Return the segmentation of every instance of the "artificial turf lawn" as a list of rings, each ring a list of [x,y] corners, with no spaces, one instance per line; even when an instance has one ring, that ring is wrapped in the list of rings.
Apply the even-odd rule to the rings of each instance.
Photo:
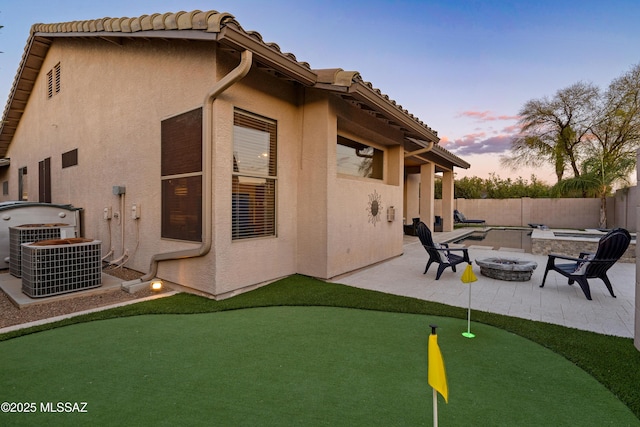
[[[439,398],[439,418],[442,425],[541,426],[607,426],[640,425],[633,413],[592,377],[555,353],[521,337],[487,325],[473,325],[476,339],[463,338],[461,332],[466,330],[465,320],[424,315],[393,313],[330,307],[269,307],[204,314],[139,316],[72,325],[0,343],[4,374],[0,380],[3,401],[40,402],[87,402],[86,413],[56,413],[0,414],[1,425],[177,425],[272,426],[293,425],[406,426],[432,425],[432,395],[426,379],[429,324],[436,323],[449,381],[449,404]]]
[[[467,310],[441,304],[319,281],[305,276],[295,275],[250,292],[222,301],[216,301],[187,294],[181,294],[171,297],[98,312],[0,335],[0,341],[76,323],[135,315],[171,313],[182,314],[215,312],[245,308],[287,305],[294,306],[328,306],[357,308],[390,312],[425,314],[465,319]],[[634,347],[632,339],[601,335],[591,332],[485,312],[474,311],[472,315],[473,325],[489,324],[529,339],[561,355],[594,377],[630,408],[635,415],[640,418],[640,352]]]

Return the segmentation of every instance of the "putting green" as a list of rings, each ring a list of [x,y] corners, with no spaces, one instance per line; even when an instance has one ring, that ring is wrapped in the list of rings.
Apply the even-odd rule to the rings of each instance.
[[[432,393],[427,383],[427,342],[431,323],[438,324],[439,342],[446,366],[449,385],[449,404],[439,397],[439,419],[442,426],[543,426],[640,426],[632,412],[591,376],[556,354],[525,339],[493,327],[472,323],[473,340],[463,337],[467,321],[449,318],[325,307],[270,307],[191,315],[146,315],[78,324],[0,342],[0,402],[15,402],[13,409],[36,408],[34,413],[0,413],[0,425],[100,425],[339,426],[409,426],[432,425]]]

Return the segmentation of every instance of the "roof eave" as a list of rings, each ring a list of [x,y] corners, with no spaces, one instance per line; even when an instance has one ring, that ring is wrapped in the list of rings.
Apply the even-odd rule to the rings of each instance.
[[[444,148],[438,145],[434,145],[433,149],[437,152],[440,157],[448,161],[454,165],[454,166],[459,167],[465,169],[469,169],[471,165],[467,162],[462,159]]]
[[[409,135],[418,139],[437,144],[439,140],[437,133],[427,126],[421,123],[406,111],[401,109],[397,104],[393,103],[367,85],[360,81],[356,81],[349,88],[349,94],[359,101],[376,107],[383,114],[392,120],[400,124]]]
[[[253,52],[254,60],[306,86],[311,86],[316,83],[317,77],[313,71],[302,63],[297,62],[295,59],[283,54],[276,49],[270,47],[260,40],[256,39],[249,34],[231,25],[226,25],[221,30],[218,36],[218,42],[223,45],[240,51],[245,49]]]
[[[466,169],[470,168],[470,164],[438,144],[429,145],[429,143],[413,138],[406,138],[408,143],[405,147],[405,158],[409,158],[419,163],[434,162],[441,168],[447,170],[451,170],[455,167]]]
[[[5,106],[0,124],[0,157],[4,157],[12,140],[21,118],[29,98],[36,79],[40,71],[40,67],[45,58],[51,42],[48,38],[37,37],[32,33],[28,40],[17,72],[13,82],[7,102]],[[33,52],[34,47],[39,47],[42,51],[37,54]],[[32,77],[24,77],[29,73],[33,73]]]

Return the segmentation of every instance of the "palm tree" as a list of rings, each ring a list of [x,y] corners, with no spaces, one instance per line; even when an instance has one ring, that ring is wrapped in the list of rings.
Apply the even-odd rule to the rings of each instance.
[[[635,153],[631,153],[625,156],[619,156],[614,158],[596,150],[595,155],[585,159],[582,165],[582,171],[579,176],[562,180],[557,183],[554,187],[554,193],[560,195],[565,195],[577,192],[583,196],[600,198],[600,209],[599,228],[607,228],[607,217],[606,213],[607,209],[606,198],[613,193],[613,187],[617,184],[629,184],[629,177],[636,166],[636,162]]]

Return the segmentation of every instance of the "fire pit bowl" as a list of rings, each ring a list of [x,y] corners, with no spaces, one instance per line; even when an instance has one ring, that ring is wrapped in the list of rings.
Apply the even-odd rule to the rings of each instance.
[[[516,258],[494,257],[484,259],[476,260],[476,262],[480,267],[482,275],[499,280],[512,281],[526,281],[530,280],[533,272],[537,267],[537,263],[533,261],[522,260]]]

